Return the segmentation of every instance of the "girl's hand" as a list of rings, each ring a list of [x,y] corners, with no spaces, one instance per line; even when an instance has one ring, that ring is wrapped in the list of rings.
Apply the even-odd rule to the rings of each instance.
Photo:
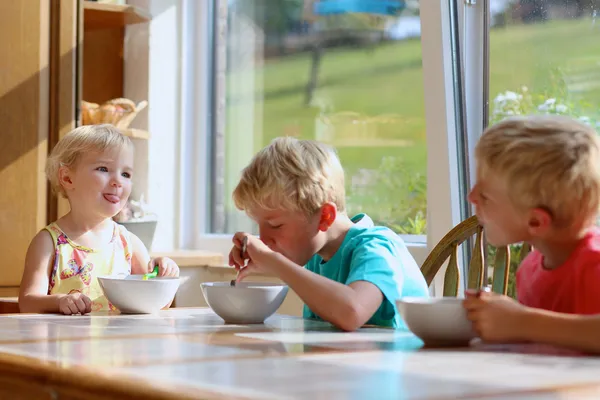
[[[89,313],[92,311],[92,302],[89,297],[83,294],[79,293],[74,293],[63,296],[59,300],[59,309],[60,313],[67,315],[74,315],[81,314],[81,315]]]
[[[238,282],[244,279],[247,275],[260,272],[265,273],[273,272],[274,263],[273,260],[277,253],[272,250],[257,237],[243,232],[237,232],[232,239],[234,245],[229,255],[229,265],[234,267],[239,271],[237,279]],[[246,252],[242,254],[244,240],[246,240]]]
[[[158,257],[150,260],[148,267],[148,271],[152,271],[156,265],[159,267],[158,277],[178,277],[180,272],[177,264],[171,259],[167,257]]]

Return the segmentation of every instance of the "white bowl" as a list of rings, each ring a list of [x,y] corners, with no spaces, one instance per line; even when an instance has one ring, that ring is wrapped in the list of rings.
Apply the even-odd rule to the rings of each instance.
[[[201,284],[202,290],[207,303],[214,312],[228,323],[243,324],[258,324],[263,323],[265,319],[272,315],[281,306],[288,292],[288,286],[282,284],[253,282],[241,282],[233,286],[228,282],[209,282]]]
[[[157,312],[167,305],[174,298],[180,283],[180,279],[175,277],[160,277],[143,280],[143,275],[130,275],[128,276],[120,276],[114,277],[110,276],[98,277],[98,280],[108,300],[122,313],[135,314],[133,313],[149,314]]]
[[[408,327],[413,333],[424,341],[426,345],[437,346],[458,346],[467,345],[476,335],[472,327],[472,323],[467,319],[466,311],[462,304],[464,299],[452,297],[432,298],[426,298],[407,297],[397,300],[397,306],[402,316]]]

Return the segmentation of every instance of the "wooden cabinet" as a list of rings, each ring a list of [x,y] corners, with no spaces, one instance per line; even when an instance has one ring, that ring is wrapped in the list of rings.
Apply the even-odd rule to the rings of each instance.
[[[79,20],[75,18],[80,40],[76,70],[76,74],[78,78],[78,90],[72,103],[75,108],[76,117],[72,121],[81,124],[80,112],[82,100],[99,104],[115,98],[125,97],[124,89],[125,81],[124,55],[126,27],[132,24],[144,23],[150,21],[149,13],[138,7],[127,5],[117,5],[80,0],[75,1],[82,16]],[[69,210],[68,202],[63,199],[52,199],[57,203],[56,212],[50,216],[50,220],[54,220],[63,215]],[[146,131],[138,129],[129,129],[124,132],[131,137],[146,139],[150,136]],[[63,21],[69,21],[69,16],[64,16]],[[147,65],[141,65],[140,68],[147,69]],[[59,134],[65,135],[68,130]]]
[[[84,1],[84,21],[82,79],[83,79],[82,94],[83,100],[99,103],[115,98],[124,97],[124,51],[126,26],[130,24],[141,23],[151,20],[149,14],[138,8],[127,5],[115,5]]]
[[[123,51],[126,24],[148,22],[149,15],[136,7],[103,4],[77,0],[21,0],[17,1],[0,1],[0,37],[5,38],[0,43],[0,173],[0,253],[3,257],[0,269],[0,296],[15,296],[21,278],[27,246],[34,235],[47,224],[68,210],[68,203],[59,201],[49,191],[44,172],[44,166],[49,151],[59,138],[78,125],[81,98],[99,103],[123,95],[124,79]],[[147,137],[144,132],[131,130],[129,134]]]
[[[51,117],[49,104],[51,64],[50,33],[51,7],[49,1],[39,0],[0,2],[0,37],[4,38],[0,43],[0,157],[0,252],[3,258],[0,270],[0,288],[9,293],[20,282],[25,254],[29,241],[47,221],[48,194],[44,172],[44,165],[50,142],[49,122]]]

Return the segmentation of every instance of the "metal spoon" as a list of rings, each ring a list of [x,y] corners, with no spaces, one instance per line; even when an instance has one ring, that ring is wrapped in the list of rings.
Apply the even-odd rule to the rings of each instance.
[[[246,253],[248,237],[247,236],[243,238],[241,254],[244,261],[244,268],[247,264],[247,258],[245,257]],[[230,286],[236,286],[236,280],[238,279],[234,279],[230,281]]]

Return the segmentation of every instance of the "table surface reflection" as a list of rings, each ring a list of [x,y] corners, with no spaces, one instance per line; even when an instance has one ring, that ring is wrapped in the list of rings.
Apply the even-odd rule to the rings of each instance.
[[[378,328],[365,328],[349,333],[340,331],[327,323],[276,314],[261,325],[229,325],[207,308],[175,308],[152,315],[126,315],[99,313],[86,316],[72,316],[20,314],[0,316],[0,385],[12,383],[12,390],[38,390],[49,397],[86,398],[117,398],[174,399],[207,398],[292,399],[300,398],[333,399],[523,399],[600,398],[600,358],[593,357],[540,345],[475,345],[468,348],[439,349],[423,347],[421,341],[410,333]]]

